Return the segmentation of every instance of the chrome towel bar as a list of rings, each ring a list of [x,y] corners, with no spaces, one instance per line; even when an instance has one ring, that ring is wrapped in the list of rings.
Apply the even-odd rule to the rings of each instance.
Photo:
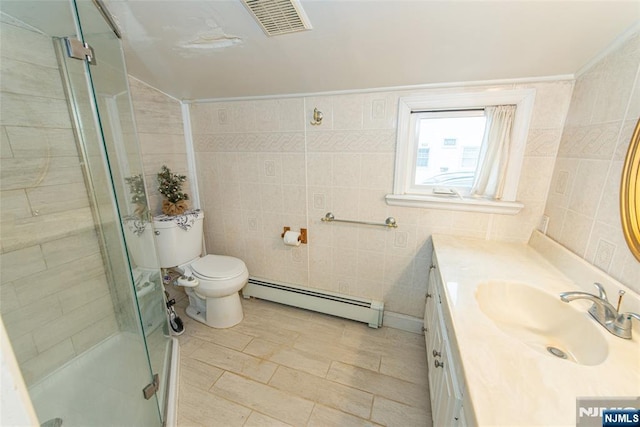
[[[384,223],[377,223],[364,221],[348,220],[336,219],[334,215],[329,211],[322,219],[321,217],[321,221],[326,222],[339,222],[357,224],[371,225],[376,226],[380,226],[392,228],[397,228],[398,225],[394,217],[388,217]]]

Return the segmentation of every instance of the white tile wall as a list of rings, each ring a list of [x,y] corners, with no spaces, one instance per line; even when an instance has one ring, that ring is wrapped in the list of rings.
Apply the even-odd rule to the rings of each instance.
[[[382,198],[392,187],[397,97],[406,94],[397,92],[201,104],[192,104],[192,117],[202,201],[207,215],[206,235],[209,252],[239,255],[248,263],[252,274],[372,298],[384,298],[389,310],[419,316],[422,308],[412,302],[424,286],[425,267],[430,253],[429,236],[436,231],[524,242],[538,221],[546,200],[546,212],[551,218],[548,234],[629,285],[638,278],[638,264],[628,252],[617,227],[617,175],[640,109],[640,90],[635,80],[638,54],[636,36],[579,78],[572,93],[571,82],[536,83],[537,96],[518,198],[527,205],[520,215],[512,217],[386,207]],[[181,174],[187,172],[178,102],[167,98],[133,79],[132,90],[150,193],[159,205],[155,184],[155,170],[164,162]],[[409,237],[416,238],[404,255],[395,254],[404,244],[404,236],[396,239],[380,253],[370,250],[383,230],[362,230],[321,223],[318,219],[330,210],[341,217],[378,220],[388,214],[396,216]],[[283,225],[309,227],[311,241],[305,251],[281,247],[278,237]],[[22,191],[3,190],[3,215],[26,216],[29,209]],[[11,157],[12,150],[38,150],[22,143],[14,148],[6,141],[22,129],[5,125],[2,129],[2,157]],[[309,126],[314,106],[325,114],[322,126]],[[368,255],[382,253],[382,272],[366,260]],[[158,133],[157,122],[167,122],[163,131]],[[571,104],[565,126],[564,117],[570,98]],[[554,174],[549,172],[558,151]],[[50,146],[58,150],[66,148],[56,143]]]
[[[636,33],[577,78],[559,149],[545,211],[550,218],[548,234],[580,256],[624,283],[635,291],[640,292],[640,264],[633,256],[627,246],[621,231],[619,204],[619,189],[622,166],[633,130],[640,114],[640,85],[638,78],[640,67],[640,33]]]
[[[384,300],[388,310],[421,318],[424,307],[421,296],[424,292],[431,250],[429,239],[432,233],[440,232],[505,240],[526,241],[542,216],[573,85],[569,80],[521,85],[536,88],[537,94],[518,197],[526,205],[518,216],[505,216],[386,206],[384,198],[393,188],[398,97],[429,91],[384,92],[251,101],[197,103],[190,105],[200,191],[204,209],[207,247],[209,252],[239,256],[246,262],[251,275],[368,298]],[[327,224],[319,220],[330,210],[339,218],[382,222],[388,216],[395,216],[401,227],[395,230],[337,223]],[[285,247],[279,237],[284,226],[309,229],[309,244],[298,248]],[[325,116],[321,126],[310,125],[314,107]],[[440,92],[454,89],[435,89]]]

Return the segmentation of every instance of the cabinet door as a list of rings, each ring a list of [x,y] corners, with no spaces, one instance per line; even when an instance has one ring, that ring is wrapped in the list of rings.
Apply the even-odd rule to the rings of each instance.
[[[459,385],[457,381],[442,310],[440,294],[441,285],[438,272],[433,265],[430,269],[425,310],[424,324],[425,328],[425,341],[427,350],[428,376],[432,413],[434,426],[450,426],[457,425],[461,414],[462,399]]]
[[[437,278],[437,273],[433,264],[429,271],[429,281],[427,289],[424,321],[425,329],[425,341],[427,356],[428,378],[432,411],[434,416],[439,404],[439,399],[438,394],[442,376],[441,369],[436,366],[436,362],[440,364],[440,356],[436,355],[441,351],[442,340],[442,325],[438,316],[439,304]]]
[[[434,422],[434,426],[450,426],[457,425],[459,420],[462,400],[460,394],[458,385],[456,381],[448,344],[445,340],[443,343],[443,353],[442,358],[444,366],[438,369],[442,370],[437,396],[438,400],[438,410],[432,409]]]
[[[430,338],[427,350],[429,388],[430,392],[432,406],[432,410],[434,413],[439,404],[439,396],[442,379],[442,367],[440,367],[442,360],[441,355],[443,342],[441,330],[439,326],[434,326],[429,338]]]
[[[431,266],[429,272],[429,278],[427,286],[426,298],[425,303],[425,312],[423,322],[424,330],[428,335],[431,329],[436,326],[434,322],[435,318],[436,306],[437,297],[436,299],[437,292],[435,268],[434,266]]]
[[[466,426],[467,423],[462,410],[462,389],[458,382],[454,360],[449,342],[449,338],[442,307],[442,298],[446,296],[437,266],[437,260],[434,253],[429,274],[429,281],[425,306],[425,340],[427,349],[428,375],[433,422],[433,426]]]
[[[436,306],[437,302],[436,294],[437,295],[436,276],[434,271],[435,267],[431,266],[429,273],[425,303],[425,310],[423,322],[423,329],[425,336],[425,341],[427,356],[432,352],[432,343],[434,330],[440,327],[437,323],[437,316],[436,318],[437,308]],[[431,366],[431,359],[427,357],[427,362],[428,366]]]

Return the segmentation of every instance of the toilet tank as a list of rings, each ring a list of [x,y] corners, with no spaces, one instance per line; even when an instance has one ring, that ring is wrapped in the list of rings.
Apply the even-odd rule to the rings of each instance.
[[[154,233],[151,225],[140,221],[134,218],[124,218],[124,231],[127,247],[135,265],[135,267],[139,267],[145,269],[158,269],[158,261],[156,253],[153,249],[154,239]]]
[[[154,225],[156,244],[161,268],[166,268],[178,266],[186,263],[200,256],[202,252],[203,225],[204,213],[200,211],[192,211],[183,215],[171,216],[163,215],[154,218]]]

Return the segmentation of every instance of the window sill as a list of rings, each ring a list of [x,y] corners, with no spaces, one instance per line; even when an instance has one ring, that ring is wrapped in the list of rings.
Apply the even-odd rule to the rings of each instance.
[[[387,205],[397,206],[423,208],[440,209],[459,211],[512,215],[518,214],[525,205],[519,202],[499,201],[493,201],[467,198],[461,199],[457,197],[443,197],[423,195],[404,195],[388,194],[385,197]]]

